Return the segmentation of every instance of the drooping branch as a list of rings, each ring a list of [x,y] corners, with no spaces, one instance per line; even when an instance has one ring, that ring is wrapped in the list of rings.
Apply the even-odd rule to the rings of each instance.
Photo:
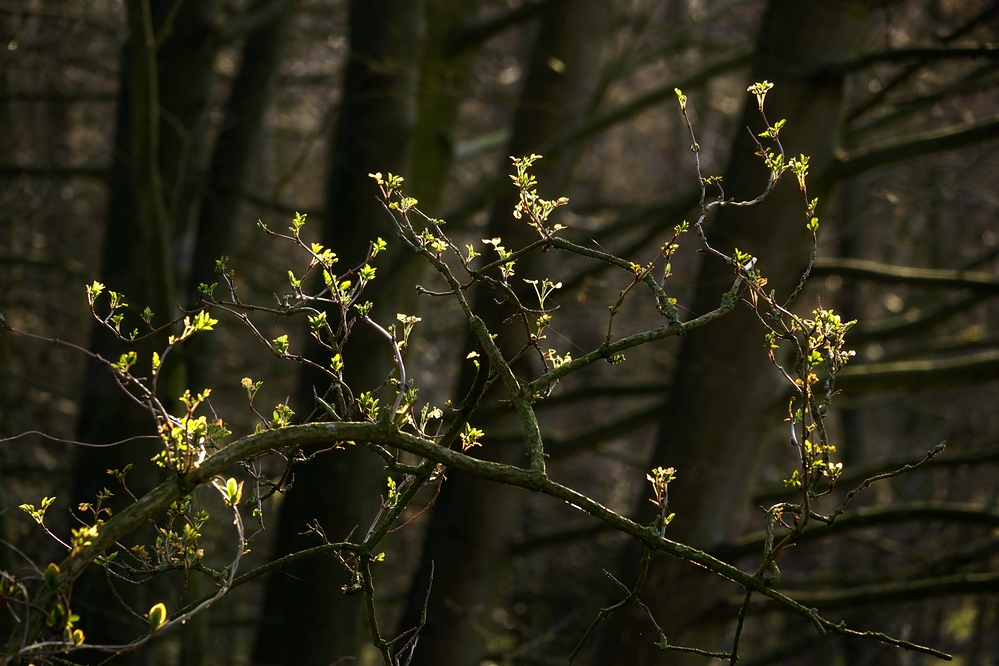
[[[894,316],[874,321],[869,324],[851,330],[849,339],[850,345],[859,345],[879,340],[883,340],[927,332],[934,326],[971,309],[990,297],[987,293],[979,291],[951,302],[938,303],[925,308],[912,308],[908,311]]]
[[[854,120],[868,110],[879,104],[886,98],[888,94],[919,71],[922,67],[922,63],[915,63],[904,67],[902,71],[884,83],[880,91],[872,95],[847,112],[846,117],[848,122]],[[967,34],[984,21],[999,11],[999,3],[992,3],[988,4],[983,10],[949,33],[941,37],[938,43],[945,45]]]
[[[860,125],[848,129],[851,138],[871,130],[888,125],[909,117],[918,112],[946,99],[953,99],[958,95],[974,93],[995,87],[996,82],[988,76],[999,68],[999,61],[990,61],[945,86],[939,88],[931,93],[901,100],[893,100],[888,103],[894,109],[889,113],[875,117]]]

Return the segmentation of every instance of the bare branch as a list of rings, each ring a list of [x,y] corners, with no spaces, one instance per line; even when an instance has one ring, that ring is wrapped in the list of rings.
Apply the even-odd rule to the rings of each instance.
[[[837,375],[837,387],[846,391],[875,391],[906,388],[924,389],[937,386],[990,380],[999,378],[999,349],[937,360],[918,360],[860,364],[849,366]]]
[[[917,47],[882,51],[865,54],[845,62],[830,67],[830,73],[840,75],[876,64],[888,62],[892,63],[907,62],[915,60],[924,63],[937,60],[957,58],[972,59],[982,58],[993,59],[999,59],[999,45],[985,44],[980,46],[970,47]]]
[[[890,265],[861,259],[845,258],[816,258],[812,273],[817,276],[826,275],[835,275],[858,278],[882,283],[914,285],[929,288],[965,288],[990,293],[999,293],[999,281],[992,274],[960,270],[934,269]]]
[[[840,158],[831,168],[826,177],[833,181],[843,180],[881,166],[938,152],[957,150],[964,147],[999,137],[999,114],[976,122],[933,130],[912,136],[902,137],[877,145],[858,149]]]

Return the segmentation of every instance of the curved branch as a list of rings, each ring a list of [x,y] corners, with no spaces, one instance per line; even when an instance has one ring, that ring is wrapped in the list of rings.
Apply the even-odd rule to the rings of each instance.
[[[462,52],[476,47],[493,36],[511,27],[534,18],[546,10],[558,0],[534,0],[523,4],[517,7],[474,26],[467,27],[451,38],[444,52],[447,57],[454,57]]]
[[[928,332],[930,328],[972,308],[989,298],[987,293],[979,291],[952,302],[935,304],[925,308],[910,308],[908,312],[874,321],[868,325],[852,329],[849,334],[849,343],[855,346],[869,342]]]

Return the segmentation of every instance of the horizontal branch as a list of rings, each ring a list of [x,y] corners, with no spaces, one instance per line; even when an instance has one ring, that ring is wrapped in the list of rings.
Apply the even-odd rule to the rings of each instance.
[[[938,467],[949,467],[999,461],[999,443],[992,443],[961,449],[955,449],[949,446],[945,455],[935,456],[920,469],[930,469]],[[837,482],[840,487],[851,487],[869,477],[895,470],[912,463],[914,458],[911,453],[884,459],[869,464],[844,467],[844,471]],[[768,506],[788,498],[792,494],[796,495],[797,491],[781,485],[773,484],[757,491],[753,499],[754,505],[763,505]]]
[[[110,171],[110,165],[34,165],[0,164],[0,177],[17,177],[24,175],[46,178],[67,178],[76,176],[106,178]]]
[[[956,150],[977,143],[999,137],[999,114],[977,122],[942,128],[910,136],[905,136],[876,145],[857,149],[840,158],[831,168],[826,177],[833,181],[842,180],[881,166],[937,152]]]
[[[885,283],[914,285],[931,288],[964,288],[991,293],[999,293],[999,279],[988,273],[957,270],[910,267],[885,264],[861,259],[845,258],[826,258],[820,257],[815,260],[812,271],[813,276],[834,275],[856,278]]]
[[[545,448],[547,453],[553,458],[565,457],[593,447],[603,442],[626,435],[641,428],[655,423],[660,419],[663,412],[663,405],[658,403],[587,431],[570,437],[558,438],[549,437]]]
[[[848,336],[848,344],[859,345],[874,341],[906,336],[921,333],[925,334],[934,326],[969,310],[989,298],[987,293],[979,291],[951,302],[937,303],[925,308],[912,308],[901,314],[873,321],[866,325],[859,326],[851,330]]]
[[[787,591],[802,603],[814,608],[828,610],[887,603],[898,603],[950,595],[994,593],[999,592],[999,571],[986,573],[961,573],[918,580],[890,582],[837,590],[823,591]]]
[[[118,91],[96,91],[62,92],[54,90],[20,91],[0,91],[0,102],[56,102],[73,103],[96,102],[114,102],[118,96]]]
[[[934,559],[907,565],[893,566],[888,574],[883,571],[866,569],[845,571],[840,568],[824,570],[810,575],[781,577],[781,583],[784,588],[795,588],[826,589],[831,585],[842,587],[856,587],[892,581],[917,580],[956,573],[962,567],[978,563],[986,563],[994,554],[999,553],[999,537],[990,536],[967,543],[959,541],[960,546],[939,556],[934,552]]]
[[[890,362],[859,364],[848,366],[837,374],[836,387],[847,392],[878,391],[896,389],[922,389],[944,385],[985,381],[999,379],[999,350],[991,350],[983,352],[936,360],[894,361]]]
[[[861,55],[848,61],[831,66],[831,73],[838,74],[843,74],[875,64],[909,62],[914,60],[924,62],[954,58],[973,59],[980,58],[999,59],[999,45],[986,44],[981,46],[969,47],[917,47],[879,51]]]
[[[852,530],[885,525],[895,525],[908,522],[943,521],[950,523],[975,524],[999,527],[999,512],[993,511],[988,507],[971,504],[947,502],[913,502],[902,504],[867,507],[853,511],[844,512],[832,525],[826,526],[814,521],[809,523],[815,526],[805,529],[797,538],[796,543],[801,544],[838,535]],[[763,551],[766,538],[766,533],[761,531],[746,535],[736,541],[713,550],[713,554],[722,559],[735,559]]]

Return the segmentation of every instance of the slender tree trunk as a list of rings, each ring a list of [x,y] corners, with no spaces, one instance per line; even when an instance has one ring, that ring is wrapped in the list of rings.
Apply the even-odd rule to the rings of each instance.
[[[679,478],[670,487],[670,509],[676,513],[667,536],[706,549],[741,534],[746,525],[748,501],[761,448],[757,440],[761,418],[777,396],[778,378],[763,349],[763,332],[750,308],[741,306],[729,316],[684,337],[651,466],[675,466]],[[801,153],[811,156],[811,196],[822,196],[821,176],[833,161],[842,100],[842,80],[821,75],[822,66],[848,55],[860,28],[863,4],[846,0],[818,3],[772,0],[765,12],[752,72],[754,81],[769,80],[776,84],[766,101],[771,124],[784,117],[789,121],[780,136],[789,156]],[[778,294],[790,294],[807,262],[808,243],[802,199],[793,181],[783,183],[763,205],[747,209],[723,208],[708,231],[711,243],[729,253],[735,247],[759,257],[758,267]],[[718,636],[690,630],[689,622],[711,606],[722,592],[735,592],[678,560],[654,560],[642,595],[672,644],[716,640]],[[686,664],[684,655],[660,652],[655,646],[659,639],[643,612],[631,606],[609,622],[594,664]],[[763,189],[766,173],[755,154],[756,147],[745,127],[756,133],[763,129],[755,103],[749,102],[746,108],[725,175],[726,195],[748,199]],[[715,307],[734,279],[731,268],[707,257],[701,267],[692,310],[699,314]],[[625,560],[626,571],[636,572],[640,554],[631,547]],[[651,518],[644,495],[636,514]],[[787,449],[789,470],[795,463],[793,450]],[[698,644],[702,649],[725,649],[722,645]]]
[[[390,246],[375,262],[378,274],[364,295],[375,304],[372,318],[383,325],[391,324],[408,294],[399,293],[402,248],[393,231],[391,219],[377,200],[377,189],[367,174],[374,172],[406,173],[409,158],[414,117],[415,67],[419,56],[421,3],[410,0],[353,0],[350,4],[350,58],[347,64],[342,102],[332,136],[323,242],[339,255],[339,268],[352,266],[363,260],[370,241],[381,235]],[[339,590],[350,578],[334,557],[304,559],[268,580],[263,619],[257,639],[255,661],[261,664],[325,665],[347,656],[357,658],[369,635],[364,623],[362,595],[346,596]],[[376,514],[386,479],[382,461],[360,446],[323,454],[296,471],[294,486],[282,502],[275,557],[316,544],[315,539],[301,534],[310,520],[317,520],[330,540],[361,537]],[[344,352],[345,376],[356,392],[377,388],[393,368],[392,353],[386,341],[359,323]],[[297,409],[306,415],[311,409],[313,386],[321,394],[326,387],[323,378],[305,372]]]
[[[427,618],[413,664],[456,665],[477,664],[484,651],[484,640],[475,625],[482,622],[508,558],[507,548],[521,512],[523,492],[495,484],[482,484],[476,479],[451,471],[436,503],[427,532],[419,571],[414,578],[400,630],[417,625],[422,611],[432,565],[435,573]],[[603,44],[602,24],[608,8],[597,0],[576,0],[556,3],[542,20],[526,69],[527,76],[515,120],[508,155],[530,154],[544,139],[581,120],[592,95]],[[537,232],[511,215],[516,199],[512,190],[495,204],[486,236],[502,236],[505,246],[516,249],[536,239]],[[538,162],[535,169],[543,196],[552,197],[565,191],[573,161],[569,154]],[[501,344],[508,352],[524,343],[502,322],[509,313],[494,305],[495,294],[479,293],[476,307],[492,332],[501,334]],[[512,465],[525,463],[523,443],[491,444],[486,437],[482,456]],[[471,382],[468,365],[458,387],[467,387]],[[526,275],[527,265],[517,268]]]

